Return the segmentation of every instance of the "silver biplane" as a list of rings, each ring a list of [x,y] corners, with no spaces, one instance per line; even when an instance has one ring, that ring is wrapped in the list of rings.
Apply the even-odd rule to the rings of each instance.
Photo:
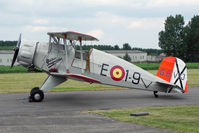
[[[15,51],[12,62],[11,66],[12,68],[16,60],[21,65],[33,71],[38,68],[47,73],[48,77],[40,87],[35,87],[31,90],[29,98],[29,102],[41,102],[44,98],[44,92],[64,82],[68,79],[72,79],[80,81],[84,81],[90,83],[94,83],[110,85],[144,90],[153,92],[155,97],[159,97],[158,96],[157,92],[174,93],[184,93],[188,91],[187,78],[187,67],[183,61],[175,57],[167,57],[162,61],[156,76],[136,66],[135,65],[115,56],[96,49],[92,49],[88,52],[82,51],[82,41],[98,41],[98,39],[92,36],[84,34],[71,31],[66,32],[51,32],[47,33],[49,36],[49,43],[43,43],[30,41],[26,41],[22,40],[20,35],[16,48],[13,50]],[[80,50],[76,50],[75,47],[78,42],[80,46]]]

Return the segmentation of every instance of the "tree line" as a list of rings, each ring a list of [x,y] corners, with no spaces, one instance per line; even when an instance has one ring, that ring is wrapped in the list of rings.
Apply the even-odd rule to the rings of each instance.
[[[109,45],[83,45],[82,48],[84,50],[91,50],[89,49],[94,48],[100,50],[137,50],[147,52],[148,55],[158,55],[164,52],[162,51],[164,50],[158,49],[147,48],[143,48],[131,47],[132,46],[128,43],[124,43],[120,49],[119,45],[113,45],[115,46]],[[76,49],[79,50],[80,48],[80,46],[78,45],[76,45]]]
[[[0,40],[0,46],[3,47],[16,46],[17,42],[18,41],[6,41]]]
[[[170,16],[165,20],[164,29],[165,30],[160,31],[159,34],[159,47],[163,49],[164,53],[168,56],[173,56],[178,57],[182,59],[187,62],[198,62],[199,60],[199,16],[197,15],[192,18],[191,19],[188,23],[188,24],[185,25],[184,17],[180,14],[175,16]]]
[[[17,42],[18,41],[1,41],[0,39],[0,50],[14,50],[12,49],[16,46]]]
[[[142,51],[147,52],[148,55],[158,55],[164,51],[160,49],[152,49],[150,48],[146,49],[142,48],[130,47],[132,46],[128,43],[124,43],[122,47],[121,48],[117,45],[111,46],[113,45],[83,45],[82,48],[84,50],[91,50],[89,49],[94,48],[100,50],[138,50]],[[11,50],[16,46],[17,42],[18,41],[4,41],[0,40],[0,50]],[[76,49],[78,50],[80,49],[79,45],[76,45]]]

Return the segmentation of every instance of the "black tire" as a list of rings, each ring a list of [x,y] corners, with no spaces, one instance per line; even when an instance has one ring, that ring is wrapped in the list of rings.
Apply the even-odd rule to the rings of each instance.
[[[39,90],[39,87],[35,87],[31,89],[33,90],[30,91],[30,95],[33,94],[34,91]]]
[[[36,87],[32,89],[30,93],[31,93],[29,98],[29,102],[41,102],[44,98],[44,94],[42,90],[37,89],[37,87]]]

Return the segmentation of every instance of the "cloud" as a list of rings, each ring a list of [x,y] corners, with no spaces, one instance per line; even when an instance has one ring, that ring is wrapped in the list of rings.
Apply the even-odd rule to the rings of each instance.
[[[131,43],[144,41],[151,44],[157,45],[158,36],[158,32],[161,31],[164,24],[164,20],[167,16],[171,15],[175,15],[180,13],[185,16],[186,22],[191,19],[192,16],[198,13],[199,0],[124,0],[71,0],[73,1],[65,0],[56,0],[56,2],[53,0],[14,0],[0,0],[0,15],[1,19],[0,24],[1,33],[0,39],[4,40],[5,39],[11,40],[16,39],[16,35],[22,32],[24,35],[28,36],[37,40],[45,39],[46,32],[53,31],[60,31],[73,30],[85,33],[88,33],[99,38],[101,40],[111,44],[118,44],[125,42]]]
[[[36,24],[42,24],[40,25],[44,24],[48,24],[50,22],[48,21],[50,20],[46,19],[42,18],[44,19],[35,19],[34,22]]]
[[[33,32],[45,32],[58,31],[63,31],[63,28],[59,27],[44,26],[37,26],[39,25],[35,26],[33,25],[29,25],[24,27],[26,31]]]
[[[98,38],[99,39],[103,37],[104,33],[103,31],[99,29],[94,29],[96,30],[92,30],[88,32],[88,34]]]
[[[148,29],[159,28],[159,29],[163,28],[164,24],[165,18],[161,17],[141,17],[141,18],[130,16],[123,16],[114,14],[107,12],[97,12],[96,17],[97,21],[104,24],[109,26],[109,28],[112,27],[124,28],[131,29]]]
[[[83,0],[83,3],[86,3],[91,6],[118,6],[121,5],[119,6],[124,5],[129,2],[130,2],[130,0],[126,0],[125,2],[122,0]]]
[[[158,8],[162,7],[177,6],[177,7],[182,6],[199,5],[199,1],[197,0],[124,0],[126,1],[122,0],[83,0],[82,3],[82,4],[86,4],[92,6],[106,6],[115,7],[115,6],[119,7],[134,8],[152,8],[156,7]]]
[[[146,3],[146,7],[151,7],[149,8],[158,7],[171,7],[176,6],[174,7],[178,6],[176,7],[185,6],[190,6],[195,5],[193,6],[199,5],[199,1],[197,0],[150,0]]]
[[[150,29],[157,28],[162,29],[164,25],[164,18],[136,18],[135,20],[134,18],[128,26],[128,28],[133,29]]]
[[[25,29],[31,32],[41,32],[49,30],[48,29],[48,27],[42,26],[35,26],[29,25],[25,27]]]
[[[127,17],[123,17],[119,15],[114,14],[109,12],[105,12],[99,11],[101,12],[97,12],[96,15],[96,19],[103,21],[105,22],[103,23],[113,23],[117,24],[120,23],[118,24],[125,23],[127,19]]]

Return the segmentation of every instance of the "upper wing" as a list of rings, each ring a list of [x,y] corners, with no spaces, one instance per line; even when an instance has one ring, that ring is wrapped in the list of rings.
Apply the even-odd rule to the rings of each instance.
[[[80,39],[84,41],[98,41],[98,39],[90,35],[85,34],[72,31],[69,31],[65,32],[51,32],[47,33],[48,35],[53,36],[60,38],[62,38],[70,40],[80,40]]]

